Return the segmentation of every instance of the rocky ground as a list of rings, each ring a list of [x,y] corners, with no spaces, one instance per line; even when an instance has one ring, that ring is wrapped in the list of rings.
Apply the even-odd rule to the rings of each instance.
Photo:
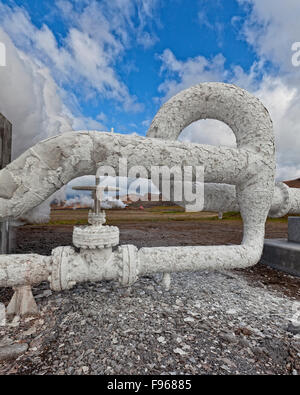
[[[115,283],[85,284],[59,294],[51,294],[46,284],[34,289],[42,315],[36,318],[30,317],[20,322],[17,318],[0,331],[2,345],[21,343],[28,345],[28,350],[16,360],[1,362],[0,369],[1,374],[229,374],[300,374],[300,333],[294,333],[289,321],[300,304],[296,304],[296,298],[290,298],[270,289],[247,282],[241,273],[229,272],[204,272],[189,274],[175,274],[171,291],[165,292],[159,283],[159,276],[143,278],[129,289],[121,289]]]
[[[38,317],[28,317],[21,320],[17,317],[5,327],[0,327],[0,374],[295,374],[300,374],[300,329],[290,324],[292,320],[300,320],[300,280],[257,264],[253,269],[241,270],[172,274],[172,289],[167,292],[161,287],[159,275],[142,278],[129,289],[120,288],[112,282],[81,284],[69,291],[53,294],[45,283],[33,289],[41,312]],[[234,242],[241,234],[240,223],[230,224],[213,221],[210,230],[208,222],[203,232],[196,229],[191,236],[185,226],[177,235],[177,245],[202,240],[203,244],[211,244],[220,237],[214,226],[219,226],[226,243]],[[146,233],[136,234],[136,244],[159,245],[159,237],[163,246],[171,228],[168,222],[159,232],[148,227]],[[33,250],[30,240],[33,232],[22,229],[19,234],[19,248]],[[131,225],[123,225],[120,242],[127,243],[134,236],[130,230]],[[12,290],[0,290],[0,302],[7,304]],[[286,231],[285,225],[266,230],[277,237]],[[9,350],[15,354],[13,359],[7,360]],[[53,249],[55,242],[49,236],[48,241]],[[70,233],[65,230],[65,237],[70,238]],[[231,234],[227,227],[232,227]]]

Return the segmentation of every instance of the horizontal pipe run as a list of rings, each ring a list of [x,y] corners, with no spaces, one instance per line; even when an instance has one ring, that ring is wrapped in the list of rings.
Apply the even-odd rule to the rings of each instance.
[[[236,195],[236,189],[235,185],[211,183],[204,183],[204,203],[202,211],[219,212],[227,212],[232,211],[239,212],[240,210],[239,204]],[[278,218],[282,217],[288,214],[300,214],[300,188],[290,188],[284,183],[280,182],[275,185],[271,208],[269,213],[269,217]],[[190,203],[183,200],[184,201],[175,201],[175,203],[183,207],[184,207]],[[174,185],[171,185],[171,197],[174,189]]]
[[[0,287],[11,287],[27,285],[35,285],[47,280],[50,274],[51,268],[51,256],[44,256],[36,254],[20,254],[16,255],[0,255]]]
[[[40,204],[55,192],[74,178],[86,175],[94,174],[99,166],[109,166],[115,170],[115,175],[118,176],[123,170],[120,166],[120,159],[126,160],[128,169],[142,164],[150,176],[153,165],[173,167],[178,166],[183,169],[185,165],[192,166],[204,166],[204,182],[221,182],[231,184],[236,184],[256,175],[262,163],[263,158],[259,155],[246,148],[232,148],[193,144],[132,136],[100,132],[69,132],[41,142],[25,152],[5,168],[0,171],[0,219],[15,218],[19,217]]]

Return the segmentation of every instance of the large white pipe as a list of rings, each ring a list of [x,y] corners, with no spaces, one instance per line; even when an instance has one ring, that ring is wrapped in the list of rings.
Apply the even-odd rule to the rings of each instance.
[[[236,194],[236,188],[234,185],[210,183],[204,183],[204,205],[202,211],[221,212],[226,212],[233,211],[238,212],[240,209]],[[290,188],[285,184],[279,181],[275,186],[271,207],[268,216],[275,218],[279,218],[289,214],[300,214],[300,189],[296,188]],[[190,203],[183,200],[175,202],[181,206],[185,207]],[[173,191],[175,185],[171,185],[171,191]],[[195,186],[193,190],[195,191]]]
[[[288,213],[291,214],[300,214],[300,189],[294,188],[289,188],[290,198],[290,207]]]
[[[49,280],[53,289],[67,289],[79,281],[119,278],[122,284],[129,285],[141,274],[156,271],[171,272],[176,271],[223,267],[244,267],[254,265],[259,261],[263,247],[265,222],[271,206],[274,190],[275,161],[272,122],[267,111],[260,101],[245,91],[232,85],[212,83],[198,85],[178,94],[163,106],[154,119],[149,130],[149,138],[92,132],[68,133],[42,142],[26,152],[0,172],[0,185],[6,184],[0,192],[0,218],[13,217],[18,216],[39,204],[63,185],[78,176],[94,173],[100,165],[108,165],[118,170],[119,158],[128,158],[128,167],[141,164],[149,171],[152,165],[182,166],[204,166],[204,181],[236,185],[236,199],[244,222],[244,236],[241,246],[195,247],[172,247],[143,249],[139,251],[133,246],[121,246],[117,252],[97,255],[86,251],[76,255],[71,246],[54,250],[51,260]],[[165,141],[158,138],[175,140],[183,129],[194,121],[202,118],[211,118],[220,120],[228,124],[236,135],[237,148],[214,147],[206,145],[186,144],[175,141]],[[49,261],[42,257],[32,257],[27,266],[34,275],[36,269],[36,277],[43,280],[49,267]],[[25,279],[24,274],[20,278],[11,272],[0,284],[15,284]],[[35,280],[30,273],[28,277],[28,284]],[[24,264],[29,258],[23,255],[20,259]],[[43,270],[38,269],[43,261]],[[31,270],[32,265],[39,266]]]
[[[139,276],[155,273],[169,273],[212,269],[216,267],[224,269],[235,268],[244,268],[255,264],[260,257],[260,249],[250,245],[230,246],[224,252],[224,246],[174,247],[137,248],[132,245],[123,245],[113,252],[109,249],[81,250],[78,254],[73,247],[58,247],[52,251],[52,255],[48,257],[34,254],[2,256],[0,260],[0,287],[11,287],[15,288],[40,284],[45,281],[49,281],[52,290],[58,291],[70,289],[78,283],[91,281],[96,282],[106,280],[117,280],[124,286],[128,286],[135,282]]]
[[[16,255],[0,255],[0,287],[13,287],[25,285],[31,285],[38,284],[44,281],[47,281],[51,271],[51,266],[52,258],[49,256],[43,256],[36,254],[18,254]]]
[[[268,112],[261,102],[245,91],[226,84],[214,84],[208,83],[198,85],[181,92],[169,100],[159,111],[151,123],[147,136],[161,139],[176,140],[182,131],[193,122],[202,119],[217,119],[227,124],[235,134],[238,149],[247,149],[250,154],[247,169],[256,168],[255,172],[245,176],[243,180],[233,183],[236,187],[236,199],[243,220],[244,234],[242,245],[238,247],[232,247],[224,246],[218,247],[218,254],[213,253],[214,249],[209,249],[202,247],[183,249],[188,256],[190,251],[194,263],[196,255],[201,268],[205,262],[214,262],[211,267],[217,267],[224,262],[225,267],[232,262],[243,267],[257,263],[260,258],[263,247],[265,222],[271,206],[274,192],[275,161],[274,142],[272,123]],[[147,252],[147,256],[154,262],[158,262],[159,255],[163,254],[163,259],[166,259],[169,251],[171,255],[170,264],[181,261],[183,255],[180,250],[171,248],[167,253],[166,249]],[[228,184],[221,177],[217,182]]]
[[[95,173],[100,166],[111,166],[118,176],[120,169],[120,159],[126,160],[128,169],[142,164],[150,175],[152,166],[156,164],[162,164],[171,168],[175,166],[183,167],[187,164],[195,167],[203,163],[205,182],[216,182],[221,181],[235,184],[245,179],[246,175],[250,177],[255,175],[256,167],[261,161],[260,156],[245,149],[226,148],[176,142],[171,142],[148,138],[100,132],[89,132],[69,132],[41,142],[25,152],[18,158],[0,171],[0,220],[18,217],[40,204],[55,192],[74,178]]]

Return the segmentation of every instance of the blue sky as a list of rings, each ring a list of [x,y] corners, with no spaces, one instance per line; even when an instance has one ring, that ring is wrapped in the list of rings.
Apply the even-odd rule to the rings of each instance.
[[[269,109],[273,117],[278,151],[278,178],[294,178],[300,175],[300,163],[298,152],[300,145],[297,107],[300,103],[298,85],[300,71],[291,65],[291,44],[300,40],[300,3],[296,0],[288,0],[284,3],[280,0],[171,0],[79,0],[75,1],[63,0],[0,0],[0,40],[7,45],[8,65],[0,70],[1,93],[0,108],[14,123],[18,138],[15,142],[15,155],[43,138],[71,129],[86,129],[109,130],[113,126],[116,132],[145,134],[152,119],[159,108],[167,99],[181,90],[198,83],[208,81],[222,81],[237,84],[257,95]],[[184,140],[202,143],[234,145],[233,134],[225,126],[207,122],[192,125],[181,135]],[[10,94],[18,104],[18,111],[4,99]]]
[[[136,96],[137,109],[124,110],[121,103],[106,98],[96,92],[89,99],[90,92],[83,93],[78,81],[64,82],[54,70],[52,75],[58,85],[68,92],[76,95],[81,112],[84,116],[96,119],[100,113],[104,113],[106,117],[104,124],[107,128],[113,127],[117,130],[124,132],[131,132],[135,131],[144,135],[148,127],[143,122],[152,119],[159,107],[164,96],[158,89],[169,71],[161,72],[162,62],[160,57],[166,48],[172,51],[177,60],[183,61],[200,55],[210,59],[219,54],[223,54],[226,59],[225,68],[233,64],[239,64],[247,72],[257,57],[237,31],[248,13],[234,0],[226,0],[226,7],[224,2],[191,1],[177,0],[160,2],[153,11],[153,16],[146,21],[145,32],[149,33],[153,39],[152,43],[145,47],[144,43],[137,44],[134,37],[135,31],[128,28],[130,38],[123,51],[115,60],[113,64],[117,77],[127,85],[130,96]],[[46,24],[54,35],[60,48],[64,47],[70,28],[76,25],[73,19],[68,20],[62,13],[59,7],[52,1],[24,0],[9,1],[3,0],[2,3],[13,7],[20,6],[27,12],[32,24],[41,29]],[[88,3],[78,1],[72,3],[77,5],[78,12],[83,12]],[[140,22],[136,10],[132,14],[132,24],[138,26]],[[233,17],[242,18],[236,25],[232,21]],[[41,60],[48,64],[52,63],[41,54]],[[21,44],[20,49],[25,49]],[[98,1],[100,5],[104,2]]]

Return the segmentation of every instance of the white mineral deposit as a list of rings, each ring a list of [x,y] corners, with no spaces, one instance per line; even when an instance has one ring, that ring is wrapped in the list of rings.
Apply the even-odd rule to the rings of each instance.
[[[192,166],[203,164],[205,185],[204,209],[218,212],[240,210],[244,225],[244,236],[241,245],[221,246],[152,247],[139,249],[133,245],[121,245],[113,251],[119,243],[119,228],[105,225],[105,213],[100,210],[101,191],[94,187],[95,209],[89,216],[89,226],[74,228],[73,243],[81,252],[76,252],[72,246],[55,248],[50,256],[32,255],[0,255],[0,287],[14,287],[15,293],[9,307],[9,314],[25,314],[36,309],[29,286],[48,280],[52,290],[59,291],[69,289],[78,283],[89,281],[118,280],[122,286],[131,286],[142,274],[163,273],[163,284],[169,290],[171,281],[170,273],[211,269],[245,268],[256,264],[260,259],[263,247],[267,215],[279,217],[289,213],[300,213],[300,193],[281,183],[275,185],[275,154],[272,121],[267,110],[257,98],[239,87],[222,83],[203,83],[182,91],[163,105],[153,120],[146,137],[128,136],[114,133],[80,132],[69,132],[36,144],[0,172],[0,219],[17,218],[41,203],[75,177],[96,173],[99,166],[110,165],[117,171],[119,158],[127,158],[129,167],[142,163],[150,171],[151,166],[162,163],[171,167],[175,165],[182,166],[187,163]],[[208,118],[219,120],[227,124],[236,135],[237,147],[231,148],[185,143],[176,141],[182,130],[195,121]]]

